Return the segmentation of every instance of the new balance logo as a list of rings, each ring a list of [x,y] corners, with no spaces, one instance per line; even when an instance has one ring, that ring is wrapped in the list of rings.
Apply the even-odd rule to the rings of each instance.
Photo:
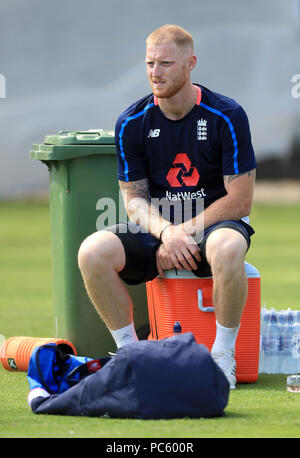
[[[201,119],[197,121],[197,139],[200,140],[207,140],[207,120],[202,118]]]
[[[148,138],[153,137],[158,137],[160,134],[160,129],[150,129],[148,136]]]

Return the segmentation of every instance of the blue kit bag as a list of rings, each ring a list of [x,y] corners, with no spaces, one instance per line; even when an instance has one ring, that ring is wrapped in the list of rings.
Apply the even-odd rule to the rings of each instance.
[[[60,394],[76,384],[85,377],[98,370],[103,367],[105,363],[112,358],[106,357],[94,360],[87,357],[76,356],[66,353],[64,344],[49,343],[35,348],[30,358],[27,375],[30,391],[39,388],[44,390],[50,394]]]
[[[107,416],[118,418],[160,419],[189,417],[193,418],[222,416],[229,399],[229,384],[223,372],[213,360],[205,345],[197,344],[192,333],[185,333],[180,335],[158,341],[150,341],[144,340],[129,344],[119,349],[114,357],[100,358],[96,360],[72,356],[64,360],[68,365],[67,370],[57,356],[51,362],[48,354],[48,362],[40,365],[39,372],[36,365],[37,357],[33,354],[29,365],[28,376],[30,390],[28,401],[33,412],[37,414],[48,414],[82,416]],[[47,367],[41,378],[41,366]],[[49,369],[54,362],[55,370]],[[50,386],[51,392],[45,386]]]

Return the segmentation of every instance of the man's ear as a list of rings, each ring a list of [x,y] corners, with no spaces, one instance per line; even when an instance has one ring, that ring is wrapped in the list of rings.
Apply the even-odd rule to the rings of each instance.
[[[191,72],[195,67],[197,63],[197,57],[194,55],[193,55],[189,57],[188,67]]]

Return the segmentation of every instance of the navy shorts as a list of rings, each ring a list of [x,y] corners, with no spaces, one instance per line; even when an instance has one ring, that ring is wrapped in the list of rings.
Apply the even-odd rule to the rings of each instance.
[[[158,274],[155,255],[161,241],[143,229],[133,223],[130,222],[126,223],[121,223],[104,229],[114,233],[118,236],[123,244],[126,256],[126,263],[124,268],[119,274],[123,281],[129,285],[135,285],[149,281],[155,278]],[[199,277],[206,277],[211,275],[211,270],[206,258],[205,252],[206,242],[209,234],[213,231],[220,228],[230,228],[235,230],[242,234],[245,238],[249,249],[250,243],[250,238],[254,233],[253,227],[243,221],[228,220],[216,223],[206,229],[202,238],[198,245],[201,251],[201,263],[197,262],[198,266],[197,270],[193,270],[194,274]]]

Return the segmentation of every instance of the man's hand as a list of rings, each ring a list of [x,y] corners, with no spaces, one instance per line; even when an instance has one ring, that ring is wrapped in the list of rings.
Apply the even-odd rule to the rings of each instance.
[[[164,277],[164,270],[168,270],[174,268],[175,266],[168,254],[164,245],[162,243],[157,250],[156,253],[156,263],[158,272],[161,277]]]
[[[182,270],[184,268],[189,271],[192,270],[196,270],[198,266],[196,261],[201,262],[200,250],[197,244],[191,235],[187,234],[183,229],[182,225],[175,226],[173,225],[169,225],[163,230],[161,238],[162,244],[157,251],[157,265],[159,273],[163,269],[177,268],[178,270]]]

